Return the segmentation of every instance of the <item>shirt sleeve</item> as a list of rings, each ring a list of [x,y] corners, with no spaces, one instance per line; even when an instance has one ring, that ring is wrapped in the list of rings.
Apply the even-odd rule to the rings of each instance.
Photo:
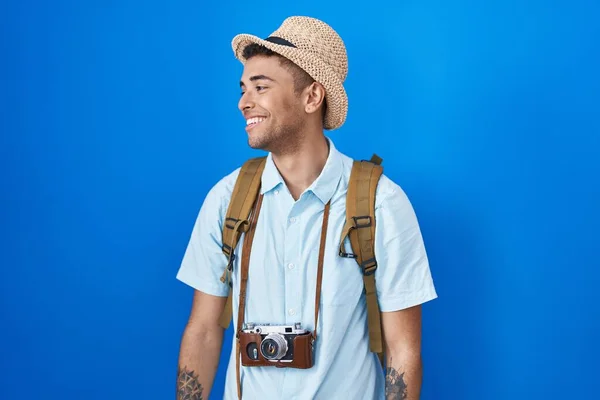
[[[222,225],[228,205],[236,176],[237,171],[224,178],[209,191],[202,205],[192,230],[186,250],[176,278],[182,282],[204,293],[216,296],[226,297],[229,291],[227,285],[220,280],[228,262],[222,251]]]
[[[375,211],[376,223],[375,253],[378,265],[375,275],[378,299],[381,311],[388,312],[409,308],[437,298],[423,239],[416,215],[411,203],[403,190],[383,175],[380,182],[386,188],[381,192],[382,199]]]

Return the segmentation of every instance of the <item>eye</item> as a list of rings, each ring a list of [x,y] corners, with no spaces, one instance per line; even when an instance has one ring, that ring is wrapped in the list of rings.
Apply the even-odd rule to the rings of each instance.
[[[266,87],[262,86],[256,86],[257,91],[260,91],[266,89]]]

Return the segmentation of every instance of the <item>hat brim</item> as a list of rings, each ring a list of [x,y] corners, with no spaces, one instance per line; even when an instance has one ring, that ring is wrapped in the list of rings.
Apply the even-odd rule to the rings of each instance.
[[[347,95],[342,83],[336,73],[326,64],[314,54],[298,48],[274,43],[264,40],[256,36],[248,34],[238,34],[232,41],[232,46],[235,56],[244,65],[246,60],[243,57],[243,51],[247,45],[255,43],[263,46],[288,59],[305,71],[316,81],[320,83],[324,86],[326,93],[325,98],[327,102],[327,108],[324,120],[324,128],[328,130],[333,130],[342,126],[346,119],[348,108],[348,102]]]

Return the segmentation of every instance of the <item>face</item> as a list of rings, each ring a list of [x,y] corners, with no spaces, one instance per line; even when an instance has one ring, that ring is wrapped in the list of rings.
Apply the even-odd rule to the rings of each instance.
[[[278,57],[254,56],[245,63],[243,74],[240,83],[242,94],[238,106],[246,121],[246,129],[250,147],[278,153],[293,152],[302,138],[302,129],[306,115],[302,101],[302,95],[294,92],[294,80],[292,74],[285,68],[281,66]]]

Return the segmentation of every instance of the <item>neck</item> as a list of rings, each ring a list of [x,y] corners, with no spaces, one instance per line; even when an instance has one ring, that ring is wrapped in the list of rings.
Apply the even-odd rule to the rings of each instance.
[[[298,200],[300,196],[318,177],[325,166],[329,153],[329,145],[327,140],[322,133],[314,137],[309,137],[300,144],[295,152],[287,154],[278,154],[272,153],[273,161],[287,186],[294,200]]]

